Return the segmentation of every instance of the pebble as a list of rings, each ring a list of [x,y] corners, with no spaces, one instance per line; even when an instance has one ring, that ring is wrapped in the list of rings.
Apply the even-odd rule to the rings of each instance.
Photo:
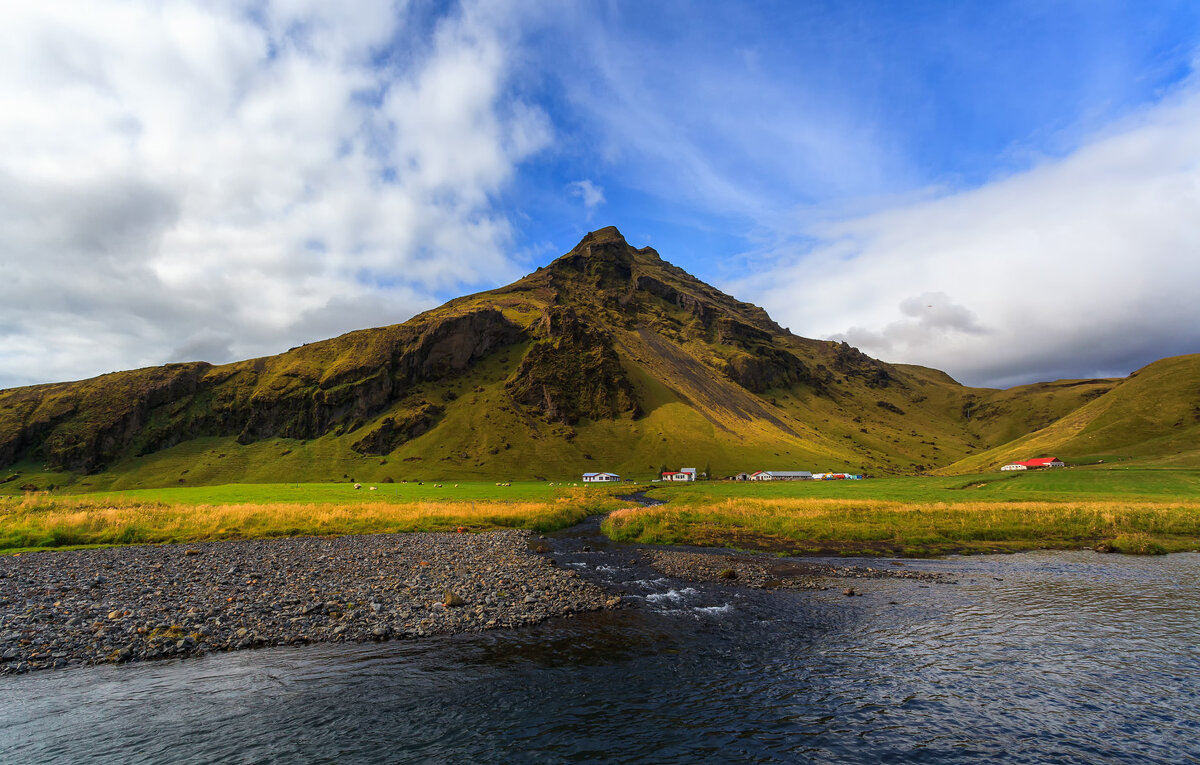
[[[618,607],[621,602],[581,577],[575,577],[530,550],[530,533],[510,529],[481,533],[426,533],[235,541],[42,552],[0,557],[0,674],[64,667],[186,656],[263,646],[408,638],[530,625],[554,616]]]

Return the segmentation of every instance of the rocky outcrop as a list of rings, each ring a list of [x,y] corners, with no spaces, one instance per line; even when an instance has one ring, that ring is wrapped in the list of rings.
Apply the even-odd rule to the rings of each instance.
[[[728,317],[720,317],[715,324],[715,338],[718,343],[729,345],[735,345],[744,349],[748,349],[772,341],[772,335],[765,331]]]
[[[836,346],[832,367],[847,377],[861,377],[870,388],[885,388],[895,382],[886,364],[870,357],[845,342],[842,342]]]
[[[572,309],[562,306],[551,306],[537,328],[543,336],[531,346],[506,387],[517,403],[535,409],[545,420],[572,423],[581,419],[602,420],[628,415],[637,416],[641,411],[633,388],[622,368],[609,335],[584,323]]]
[[[423,402],[415,408],[398,415],[386,417],[365,436],[352,445],[352,449],[363,454],[387,454],[405,442],[418,437],[433,428],[443,411],[442,407],[427,402]]]
[[[209,365],[201,363],[178,364],[114,374],[76,383],[46,386],[39,397],[36,388],[22,389],[37,396],[37,402],[22,426],[9,431],[11,462],[30,452],[38,454],[49,466],[80,472],[90,472],[116,456],[132,443],[158,408],[171,401],[193,395]]]
[[[648,275],[640,275],[633,281],[636,289],[647,292],[658,297],[695,316],[705,323],[711,320],[712,312],[709,306],[702,300],[696,296],[678,289],[659,279]]]
[[[411,348],[404,350],[397,359],[394,377],[403,384],[409,385],[419,382],[439,379],[464,372],[475,362],[499,348],[517,341],[522,337],[521,329],[504,317],[503,313],[495,309],[487,308],[442,320],[425,329]]]
[[[414,385],[463,373],[473,364],[495,350],[521,339],[521,330],[495,309],[484,309],[430,322],[413,332],[414,337],[401,337],[382,358],[366,359],[367,363],[282,392],[260,391],[248,401],[240,420],[244,425],[238,435],[239,441],[246,443],[270,437],[308,438],[318,436],[340,426],[352,426],[384,411],[402,397]]]
[[[758,348],[755,353],[738,354],[729,360],[727,370],[728,377],[751,392],[761,393],[774,388],[787,387],[798,384],[811,382],[811,376],[806,366],[794,355],[784,350],[768,346]]]

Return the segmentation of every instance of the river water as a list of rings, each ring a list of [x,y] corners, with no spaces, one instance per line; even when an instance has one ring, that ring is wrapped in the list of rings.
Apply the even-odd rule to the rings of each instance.
[[[957,584],[894,579],[852,581],[865,596],[845,598],[838,580],[826,591],[766,592],[726,585],[689,584],[660,576],[640,562],[636,549],[609,544],[598,536],[594,523],[549,539],[558,562],[626,595],[630,608],[552,621],[532,628],[404,642],[255,650],[180,661],[63,670],[0,678],[0,762],[454,762],[1029,762],[1200,762],[1200,553],[1140,558],[1080,552],[1048,552],[904,562],[905,567],[948,573]]]

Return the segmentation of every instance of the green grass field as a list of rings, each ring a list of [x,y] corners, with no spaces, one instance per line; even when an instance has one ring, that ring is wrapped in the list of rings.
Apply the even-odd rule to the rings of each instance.
[[[669,500],[666,506],[623,510],[607,518],[602,529],[613,539],[658,544],[704,544],[803,553],[918,556],[951,553],[1104,546],[1124,552],[1162,552],[1200,549],[1200,470],[1128,468],[1098,466],[1041,472],[944,477],[914,477],[853,481],[655,485],[649,496]]]
[[[357,490],[349,483],[263,483],[76,493],[38,492],[0,498],[0,551],[103,544],[182,542],[234,538],[514,527],[549,530],[572,524],[591,514],[613,512],[602,528],[614,539],[651,544],[707,544],[795,553],[915,555],[1108,545],[1126,551],[1174,551],[1200,548],[1200,470],[1101,465],[1051,471],[947,477],[914,477],[818,482],[583,485],[577,482],[448,482],[365,483]],[[659,508],[633,508],[613,496],[642,488],[669,503]]]
[[[1190,498],[1200,500],[1200,470],[1126,467],[1100,465],[1055,470],[949,476],[912,476],[869,479],[861,481],[737,482],[699,482],[692,484],[654,484],[650,496],[668,500],[673,504],[695,505],[731,498],[811,498],[888,500],[908,502],[937,502],[988,501],[1143,498],[1147,499]]]

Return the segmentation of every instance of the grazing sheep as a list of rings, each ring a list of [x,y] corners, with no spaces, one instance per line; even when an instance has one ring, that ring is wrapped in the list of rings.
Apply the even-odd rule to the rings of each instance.
[[[371,491],[376,491],[378,487],[372,486],[368,488]]]
[[[361,489],[361,484],[357,483],[356,482],[353,486],[353,488],[357,490],[360,489]]]

